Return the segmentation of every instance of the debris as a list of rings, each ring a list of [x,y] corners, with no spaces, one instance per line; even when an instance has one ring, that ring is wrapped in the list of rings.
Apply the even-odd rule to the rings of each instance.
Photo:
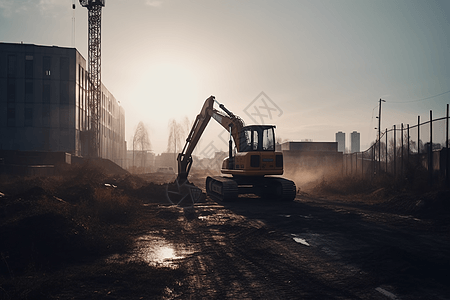
[[[380,287],[377,287],[375,290],[379,292],[389,298],[394,300],[397,299],[398,299],[394,294]]]

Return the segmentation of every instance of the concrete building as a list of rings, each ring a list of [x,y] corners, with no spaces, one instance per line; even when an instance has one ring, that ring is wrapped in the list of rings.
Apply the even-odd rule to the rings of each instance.
[[[66,152],[76,156],[86,156],[88,149],[88,134],[91,114],[88,105],[89,76],[86,69],[87,65],[86,61],[76,49],[52,46],[45,46],[26,44],[0,43],[0,150],[59,152]],[[126,165],[125,112],[111,93],[102,85],[99,126],[100,146],[100,157],[109,159],[121,166]]]
[[[280,149],[283,154],[284,164],[284,170],[287,175],[302,173],[306,173],[335,174],[339,174],[342,169],[342,163],[343,153],[338,151],[338,142],[285,142],[280,145]]]
[[[344,153],[345,151],[345,133],[344,133],[340,131],[338,132],[337,132],[335,136],[336,136],[335,140],[338,144],[338,150],[336,151]]]
[[[148,173],[155,172],[155,154],[148,150],[134,150],[136,151],[131,150],[127,150],[127,158],[126,169],[131,172],[136,173]]]
[[[170,167],[174,170],[177,170],[177,164],[178,166],[177,159],[178,153],[169,153],[165,152],[155,156],[155,167],[156,169],[161,168],[166,168]]]
[[[360,152],[360,133],[353,131],[351,134],[351,153]]]

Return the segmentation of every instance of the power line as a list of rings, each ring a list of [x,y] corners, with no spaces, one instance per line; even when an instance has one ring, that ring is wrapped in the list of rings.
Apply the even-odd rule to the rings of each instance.
[[[400,103],[398,104],[406,103],[417,102],[426,100],[441,96],[445,94],[450,93],[450,91],[446,91],[446,92],[440,94],[425,98],[421,99],[413,100],[409,101],[397,102],[393,101],[389,101],[389,103]]]

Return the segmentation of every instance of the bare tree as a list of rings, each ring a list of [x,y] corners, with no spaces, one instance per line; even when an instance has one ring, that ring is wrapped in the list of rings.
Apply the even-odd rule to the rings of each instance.
[[[168,124],[169,134],[168,140],[167,151],[169,153],[178,153],[178,151],[182,146],[183,148],[182,142],[185,137],[183,126],[175,120],[171,119]]]
[[[183,136],[186,136],[183,138],[186,138],[188,134],[189,134],[193,124],[192,123],[187,116],[185,116],[182,122],[183,132]]]
[[[143,123],[144,122],[140,121],[135,131],[135,133],[133,137],[133,167],[135,167],[135,151],[140,151],[141,155],[141,164],[139,165],[145,169],[146,152],[150,149],[151,145],[147,128],[146,127]]]

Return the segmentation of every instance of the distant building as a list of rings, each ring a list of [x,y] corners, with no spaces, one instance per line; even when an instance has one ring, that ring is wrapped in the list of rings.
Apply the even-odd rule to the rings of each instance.
[[[345,151],[345,133],[344,133],[340,131],[336,133],[336,138],[335,140],[338,144],[338,152],[340,152],[344,153]]]
[[[75,48],[68,48],[27,44],[0,43],[0,150],[38,151],[49,152],[66,152],[76,156],[87,156],[89,143],[88,134],[91,114],[88,101],[90,81],[86,66],[86,61]],[[125,118],[125,112],[111,93],[102,84],[102,93],[99,111],[99,127],[100,143],[99,156],[113,161],[119,165],[125,167],[126,161]]]
[[[283,154],[285,174],[294,174],[297,172],[304,172],[329,174],[332,172],[340,172],[342,168],[342,161],[343,153],[338,151],[338,142],[285,142],[281,144],[280,150]]]
[[[303,142],[305,141],[298,142],[294,142],[288,141],[290,142],[285,142],[281,144],[281,151],[291,151],[314,152],[331,152],[333,153],[338,152],[338,144],[335,142]]]
[[[360,133],[353,131],[351,134],[351,153],[360,152]]]
[[[129,171],[137,173],[148,173],[155,172],[155,155],[153,152],[146,150],[127,150],[127,160],[126,167]]]
[[[177,164],[178,166],[177,159],[178,153],[169,153],[165,152],[167,153],[162,153],[156,156],[155,157],[154,164],[156,169],[158,168],[171,167],[174,169],[172,170],[177,170]]]
[[[195,170],[206,170],[215,171],[219,172],[222,167],[223,160],[229,156],[228,152],[224,151],[217,151],[219,152],[215,152],[213,157],[208,158],[202,157],[204,158],[197,157],[199,156],[194,156],[193,159],[192,169]]]

